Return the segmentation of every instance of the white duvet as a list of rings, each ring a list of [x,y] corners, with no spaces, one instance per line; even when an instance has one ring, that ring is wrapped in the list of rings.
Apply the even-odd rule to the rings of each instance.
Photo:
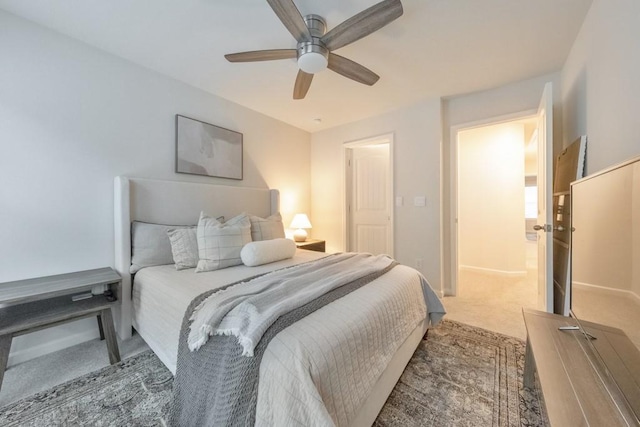
[[[437,322],[444,311],[439,300],[429,287],[423,292],[419,274],[413,269],[403,266],[397,266],[380,278],[315,312],[280,332],[269,344],[261,362],[256,421],[256,425],[305,425],[310,426],[349,425],[393,356],[411,332],[422,323],[427,315],[426,295],[432,322]],[[136,275],[133,292],[134,310],[134,325],[140,334],[171,371],[175,373],[178,338],[184,312],[192,299],[204,291],[271,270],[321,257],[322,253],[299,250],[293,259],[258,267],[233,267],[213,272],[195,274],[192,270],[177,271],[171,266],[145,268]]]

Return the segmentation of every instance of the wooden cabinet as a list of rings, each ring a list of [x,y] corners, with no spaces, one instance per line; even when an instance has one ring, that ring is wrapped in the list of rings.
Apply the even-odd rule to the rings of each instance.
[[[320,252],[325,252],[325,241],[323,240],[307,239],[306,241],[302,242],[295,242],[298,248],[308,250]]]
[[[623,393],[631,406],[637,406],[640,402],[640,352],[621,330],[589,322],[580,322],[590,336],[589,342],[581,330],[560,330],[559,327],[576,326],[576,320],[568,317],[532,310],[524,309],[523,313],[528,335],[525,359],[524,387],[533,387],[536,371],[542,393],[550,426],[634,426],[639,425],[635,416],[624,400]],[[600,357],[606,360],[608,371],[601,364]]]

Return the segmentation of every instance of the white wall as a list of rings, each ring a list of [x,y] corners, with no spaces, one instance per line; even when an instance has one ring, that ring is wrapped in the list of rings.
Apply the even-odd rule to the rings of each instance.
[[[583,134],[588,135],[586,175],[590,174],[640,154],[640,132],[637,125],[640,106],[640,2],[636,0],[594,0],[562,71],[562,87],[564,142],[565,147]]]
[[[458,244],[459,268],[509,275],[526,275],[524,200],[524,123],[505,123],[462,131],[458,135],[458,221],[459,237]]]
[[[534,122],[525,124],[525,134],[524,138],[525,144],[525,148],[524,152],[525,158],[525,176],[537,176],[537,140],[538,142],[537,133],[537,119]]]
[[[640,163],[636,163],[634,167],[632,180],[631,209],[631,254],[631,277],[632,281],[631,286],[631,291],[640,298],[640,262],[636,261],[640,259]]]
[[[525,175],[530,176],[537,176],[537,156],[535,155],[530,155],[526,154],[525,157]]]
[[[3,225],[0,241],[0,282],[114,265],[113,223],[113,177],[120,175],[280,189],[284,221],[288,223],[295,212],[310,211],[310,134],[141,67],[6,13],[0,12],[0,221]],[[174,118],[177,113],[244,133],[244,181],[235,181],[174,173],[175,139]],[[15,362],[33,354],[50,351],[75,342],[97,336],[96,321],[86,320],[16,338],[12,347],[11,362]],[[63,341],[47,342],[49,336]]]
[[[433,99],[380,116],[312,134],[311,155],[312,208],[313,238],[326,239],[328,251],[344,251],[344,178],[343,143],[390,133],[394,133],[394,195],[404,197],[404,206],[395,206],[395,220],[394,237],[395,257],[399,262],[415,267],[417,258],[423,260],[422,271],[434,289],[439,290],[441,285],[440,265],[441,261],[440,248],[440,152],[441,136],[440,99]],[[427,207],[413,207],[413,196],[426,196]]]

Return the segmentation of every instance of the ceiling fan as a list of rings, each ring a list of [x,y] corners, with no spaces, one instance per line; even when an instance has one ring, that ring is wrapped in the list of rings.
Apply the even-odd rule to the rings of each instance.
[[[364,66],[331,52],[356,41],[374,32],[400,17],[404,13],[400,0],[385,0],[353,16],[326,33],[326,21],[318,15],[308,15],[303,18],[292,0],[267,0],[272,9],[297,42],[297,49],[279,49],[252,51],[228,54],[224,57],[231,62],[250,62],[297,58],[299,69],[294,87],[293,99],[303,99],[309,90],[314,74],[327,68],[352,80],[371,86],[378,81],[379,76]]]

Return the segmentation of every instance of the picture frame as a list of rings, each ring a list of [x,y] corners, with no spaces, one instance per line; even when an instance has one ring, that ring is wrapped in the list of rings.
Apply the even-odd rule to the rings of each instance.
[[[176,158],[175,169],[176,173],[181,173],[239,180],[243,180],[243,134],[208,123],[177,114],[176,115]]]

